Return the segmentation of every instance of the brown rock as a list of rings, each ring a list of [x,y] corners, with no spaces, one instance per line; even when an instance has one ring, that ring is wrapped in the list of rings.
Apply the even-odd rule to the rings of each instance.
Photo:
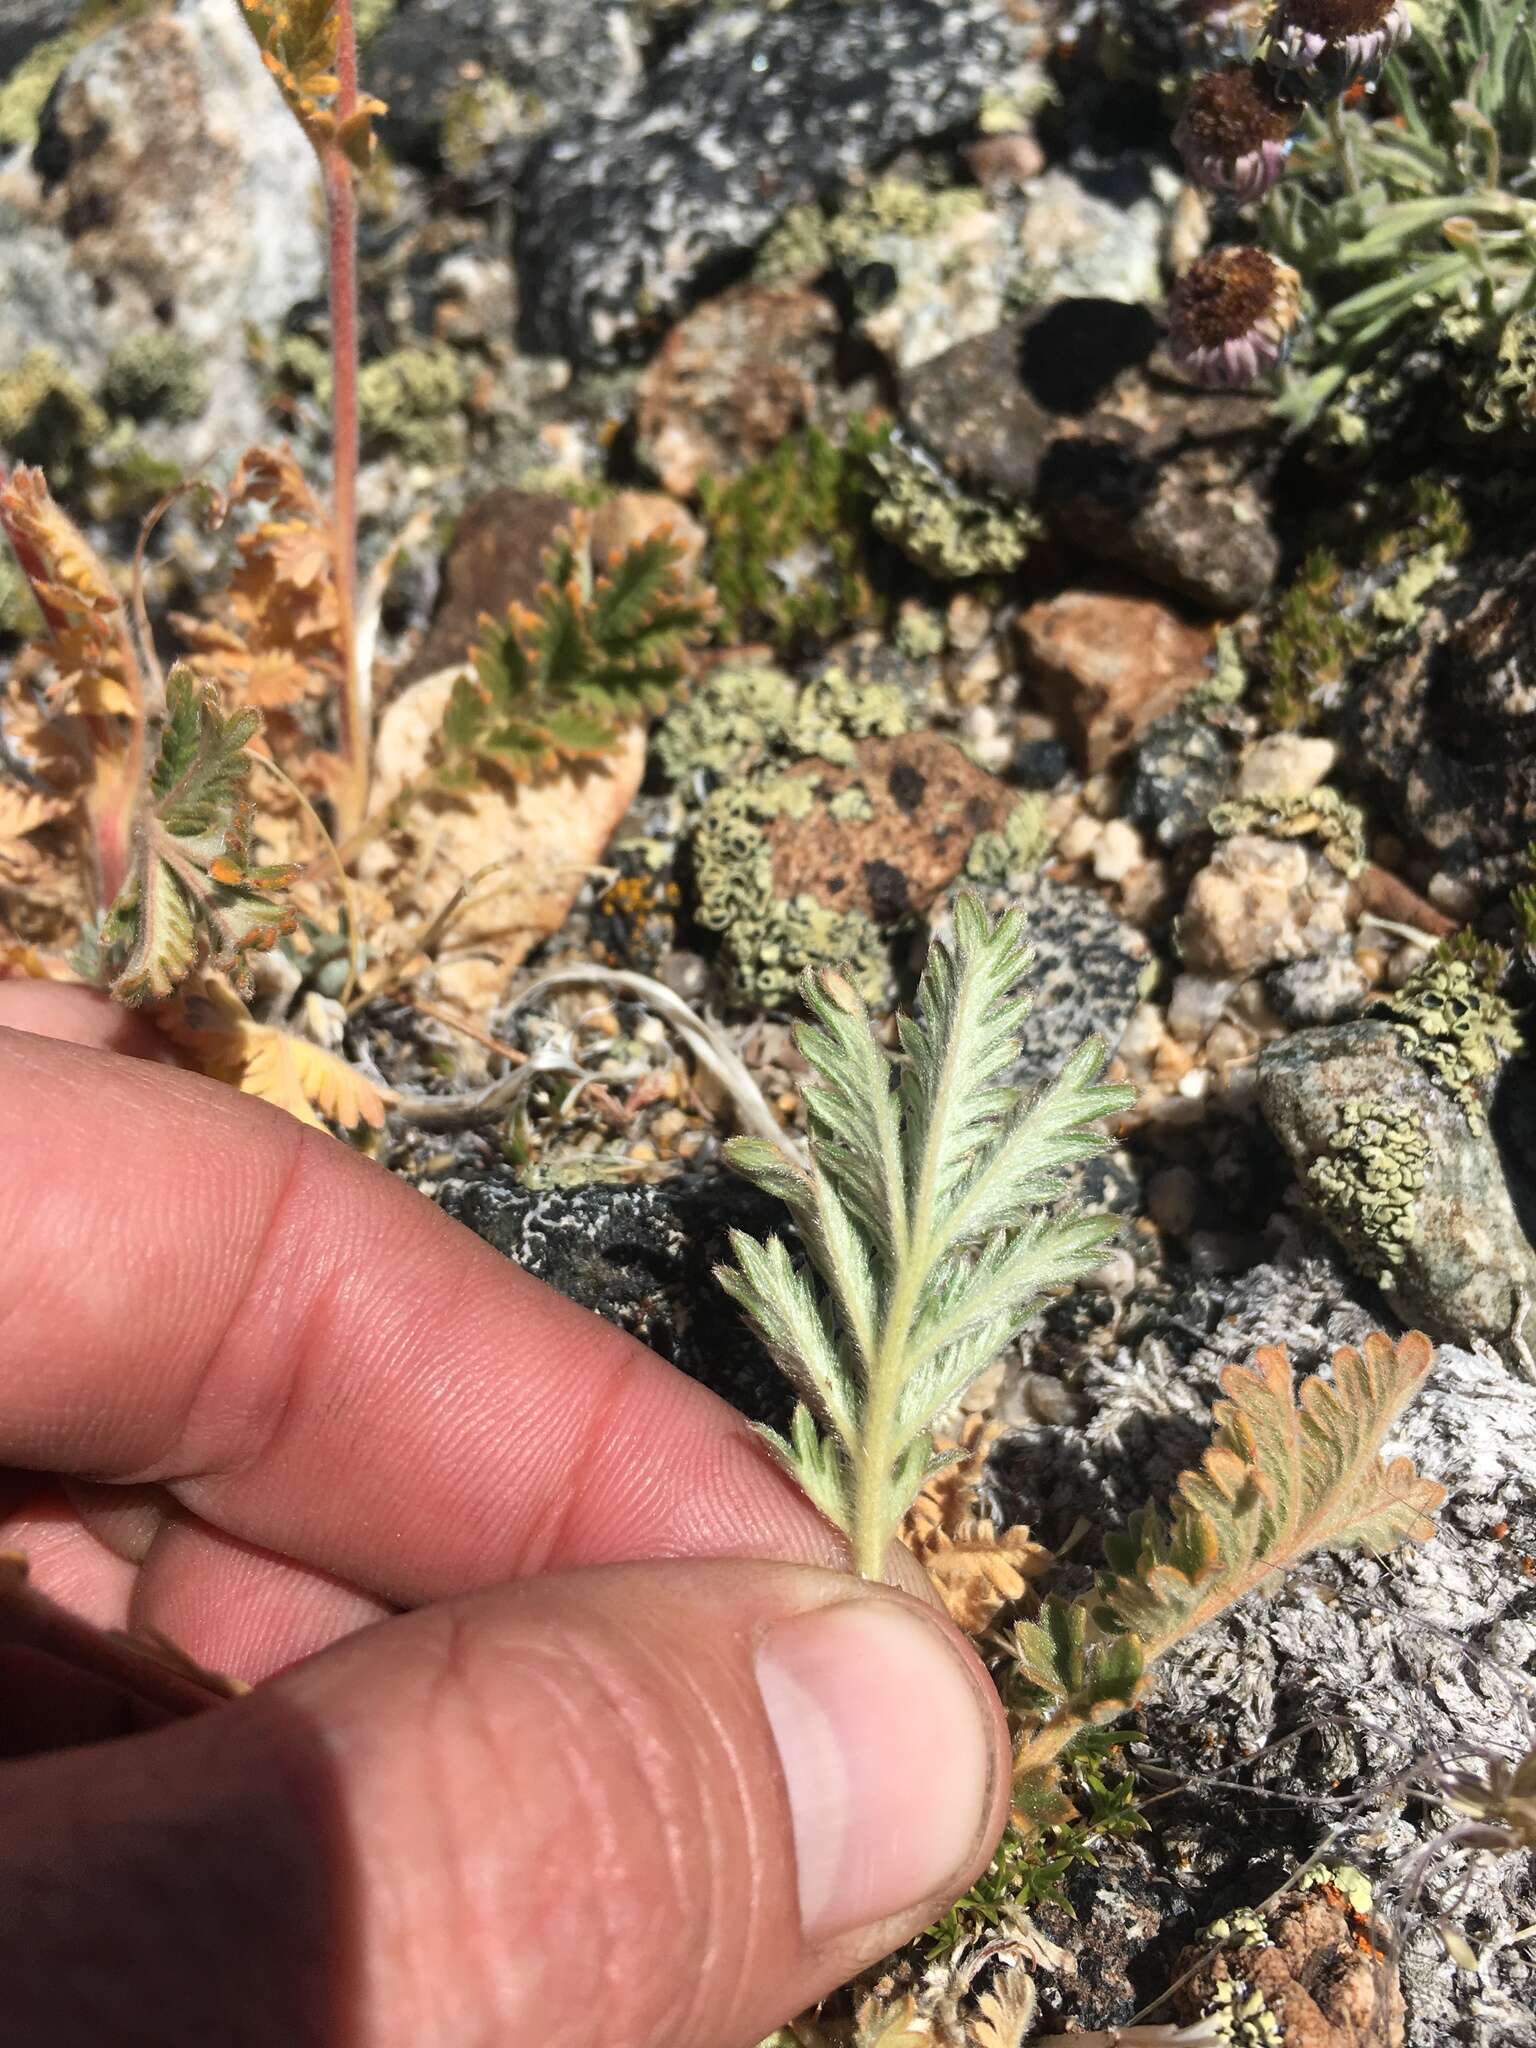
[[[1186,2022],[1254,2003],[1256,2023],[1261,2011],[1270,2017],[1274,2039],[1286,2048],[1400,2048],[1404,2036],[1403,2005],[1396,1966],[1386,1957],[1387,1932],[1329,1883],[1312,1890],[1288,1895],[1263,1911],[1264,1934],[1243,1935],[1247,1945],[1232,1948],[1199,1946],[1185,1950],[1176,1967],[1175,2011]]]
[[[1031,606],[1018,621],[1022,659],[1039,695],[1066,729],[1086,773],[1096,774],[1122,753],[1151,723],[1173,709],[1194,686],[1206,678],[1212,635],[1188,624],[1155,599],[1094,590],[1070,590]]]
[[[1009,786],[974,765],[955,743],[936,733],[923,732],[859,743],[851,767],[810,759],[791,772],[816,780],[818,801],[805,817],[778,816],[766,830],[774,855],[774,893],[785,898],[805,893],[831,909],[863,911],[878,923],[891,924],[928,907],[961,870],[979,833],[1000,829],[1017,799]],[[864,791],[868,816],[837,816],[836,799],[855,788]]]
[[[565,498],[498,488],[474,502],[460,517],[444,563],[442,591],[432,625],[420,648],[400,673],[400,688],[463,661],[479,634],[479,622],[484,613],[499,618],[512,603],[531,604],[542,578],[542,560],[558,532],[578,509]]]
[[[640,451],[670,493],[688,496],[706,473],[731,475],[764,455],[804,420],[812,407],[817,381],[830,366],[838,322],[833,306],[820,294],[801,288],[771,289],[747,284],[708,300],[674,329],[639,383],[637,416]]]
[[[1031,132],[1019,131],[1014,133],[986,136],[968,146],[964,153],[975,181],[988,193],[1021,186],[1044,171],[1046,158],[1039,142]]]
[[[1239,834],[1220,842],[1208,864],[1192,880],[1178,925],[1179,946],[1186,964],[1197,973],[1221,976],[1245,975],[1275,964],[1334,951],[1351,928],[1358,897],[1357,887],[1315,847],[1256,834]]]

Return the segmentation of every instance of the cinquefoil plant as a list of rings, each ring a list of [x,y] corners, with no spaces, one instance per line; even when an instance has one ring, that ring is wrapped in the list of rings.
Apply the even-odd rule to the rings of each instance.
[[[816,1079],[806,1090],[812,1165],[802,1172],[768,1140],[736,1139],[727,1150],[733,1165],[788,1204],[813,1270],[797,1266],[783,1242],[732,1235],[737,1268],[720,1270],[721,1283],[741,1303],[800,1395],[788,1440],[764,1430],[780,1461],[850,1541],[856,1571],[880,1579],[891,1539],[924,1480],[937,1466],[930,1428],[1022,1328],[1050,1288],[1076,1280],[1095,1265],[1114,1219],[1052,1212],[1065,1169],[1103,1146],[1097,1120],[1129,1107],[1135,1091],[1097,1082],[1107,1055],[1099,1041],[1085,1043],[1052,1084],[1029,1098],[1003,1079],[1016,1058],[1029,999],[1015,991],[1032,958],[1021,915],[1010,911],[994,925],[974,897],[956,905],[953,945],[934,943],[920,986],[917,1016],[901,1018],[899,1060],[877,1044],[863,1001],[837,973],[806,976],[802,994],[815,1019],[796,1034]]]

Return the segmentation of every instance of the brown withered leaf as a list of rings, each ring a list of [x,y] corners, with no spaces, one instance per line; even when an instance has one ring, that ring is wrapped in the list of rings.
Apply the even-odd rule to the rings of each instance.
[[[909,1549],[922,1562],[956,1625],[971,1635],[981,1635],[1002,1608],[1025,1597],[1029,1581],[1045,1572],[1052,1553],[1031,1539],[1027,1528],[1017,1524],[998,1533],[993,1521],[976,1513],[977,1493],[990,1451],[1000,1431],[977,1414],[966,1418],[958,1444],[939,1442],[935,1448],[959,1450],[957,1462],[932,1476],[909,1510],[901,1534]]]
[[[203,1072],[273,1104],[313,1127],[323,1128],[326,1120],[347,1131],[364,1124],[376,1129],[384,1124],[384,1103],[372,1081],[341,1056],[280,1027],[258,1023],[231,989],[218,980],[206,979],[186,982],[172,1003],[158,1011],[155,1020]]]

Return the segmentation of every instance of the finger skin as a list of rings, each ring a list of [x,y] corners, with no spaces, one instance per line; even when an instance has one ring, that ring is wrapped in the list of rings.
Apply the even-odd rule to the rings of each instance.
[[[698,1562],[593,1569],[487,1591],[364,1630],[243,1700],[166,1731],[0,1772],[0,1872],[14,1906],[0,1920],[0,1979],[8,1983],[7,2041],[15,2048],[78,2048],[108,2040],[168,2047],[294,2048],[462,2048],[465,2043],[539,2042],[541,2048],[747,2048],[772,2027],[918,1931],[979,1870],[1004,1819],[1008,1758],[1002,1715],[971,1650],[952,1637],[992,1732],[991,1787],[972,1850],[945,1890],[859,1931],[808,1941],[803,1937],[789,1809],[777,1749],[753,1671],[758,1644],[781,1619],[851,1599],[914,1605],[905,1596],[802,1566]],[[35,1824],[44,1800],[62,1818],[45,1853]]]
[[[0,1463],[116,1481],[165,1482],[183,1505],[238,1538],[347,1580],[374,1597],[404,1604],[538,1570],[646,1555],[751,1554],[827,1560],[837,1546],[727,1406],[631,1340],[523,1274],[390,1175],[288,1117],[200,1077],[1,1030],[0,1034],[0,1410]]]
[[[0,1026],[86,1047],[174,1065],[175,1047],[147,1018],[84,987],[27,978],[0,979]]]

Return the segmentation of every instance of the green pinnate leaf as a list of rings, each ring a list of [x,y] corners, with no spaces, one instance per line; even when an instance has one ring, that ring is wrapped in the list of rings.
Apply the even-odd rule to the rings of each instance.
[[[250,763],[248,750],[262,723],[255,710],[225,716],[216,692],[181,665],[166,680],[166,714],[149,780],[149,799],[135,820],[132,857],[126,881],[102,923],[102,967],[114,997],[129,1004],[165,1000],[196,965],[224,973],[242,990],[249,986],[250,957],[295,927],[296,915],[285,894],[297,871],[291,867],[254,864],[249,858],[246,789]]]
[[[934,1467],[930,1425],[1008,1344],[1051,1289],[1069,1283],[1094,1265],[1112,1225],[1104,1219],[1050,1213],[1063,1167],[1101,1143],[1098,1121],[1130,1105],[1132,1090],[1100,1085],[1101,1051],[1076,1056],[1053,1086],[1026,1103],[1008,1079],[1027,1005],[1014,991],[1030,960],[1020,919],[1010,914],[994,925],[973,897],[957,903],[953,944],[933,946],[919,992],[920,1018],[901,1022],[902,1067],[877,1041],[863,1003],[844,977],[831,972],[805,982],[810,1018],[798,1040],[814,1076],[806,1088],[812,1167],[804,1174],[757,1141],[737,1141],[727,1154],[738,1168],[788,1202],[816,1278],[792,1267],[783,1246],[736,1241],[737,1267],[721,1276],[831,1434],[823,1462],[841,1472],[858,1570],[877,1577],[900,1519]],[[824,1395],[831,1357],[842,1373],[835,1405]]]

